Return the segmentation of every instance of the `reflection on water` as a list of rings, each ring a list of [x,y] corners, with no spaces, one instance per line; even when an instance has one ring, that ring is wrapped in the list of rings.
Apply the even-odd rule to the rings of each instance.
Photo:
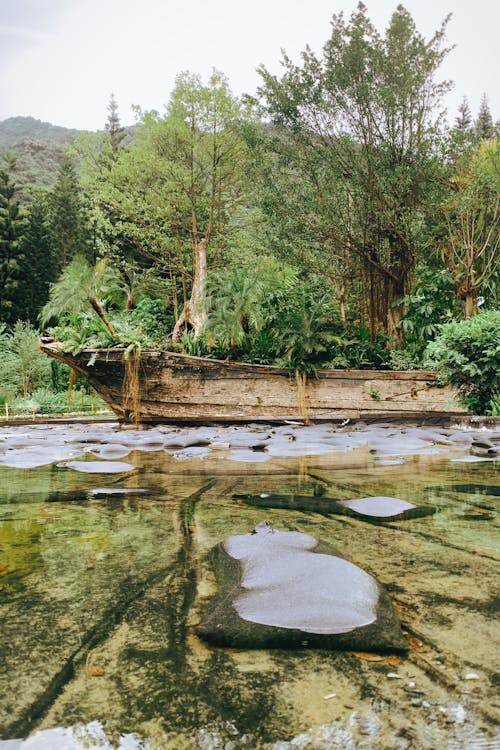
[[[500,746],[496,736],[494,646],[496,638],[494,589],[498,574],[498,460],[453,462],[457,458],[471,456],[472,435],[464,432],[408,429],[405,434],[392,426],[351,429],[282,427],[124,431],[106,427],[3,430],[0,446],[0,662],[0,750],[99,748],[155,749],[264,748],[492,748]],[[216,590],[207,554],[214,545],[231,535],[245,534],[265,517],[276,529],[300,531],[325,541],[383,583],[391,595],[410,644],[408,657],[316,651],[249,651],[211,648],[194,636],[202,605]],[[397,498],[413,505],[434,507],[435,514],[376,525],[354,516],[329,514],[320,500],[324,496],[354,501],[360,498]],[[70,464],[125,457],[132,470],[109,474],[75,471]],[[235,498],[239,495],[290,497],[292,502],[256,507]],[[316,498],[317,503],[292,503],[296,496]]]

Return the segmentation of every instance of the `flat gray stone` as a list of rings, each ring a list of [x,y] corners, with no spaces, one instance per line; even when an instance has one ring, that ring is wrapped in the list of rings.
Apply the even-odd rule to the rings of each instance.
[[[306,534],[294,531],[274,531],[263,521],[252,533],[230,537],[212,550],[212,557],[219,589],[217,594],[208,605],[197,633],[210,643],[223,646],[251,648],[281,648],[310,646],[316,648],[392,651],[407,651],[407,644],[387,593],[374,578],[329,547]]]
[[[63,468],[67,468],[86,473],[118,473],[133,470],[135,467],[131,464],[125,462],[115,461],[93,461],[89,462],[83,461],[69,461],[58,464],[58,467]]]

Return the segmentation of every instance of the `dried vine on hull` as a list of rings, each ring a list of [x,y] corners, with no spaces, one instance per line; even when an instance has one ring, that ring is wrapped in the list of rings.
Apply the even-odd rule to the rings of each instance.
[[[310,424],[309,407],[307,393],[307,372],[296,370],[295,372],[295,376],[297,387],[297,399],[298,409],[306,424]]]
[[[140,373],[141,351],[139,346],[134,346],[125,351],[123,357],[124,362],[123,395],[123,405],[126,416],[138,426],[140,422]]]

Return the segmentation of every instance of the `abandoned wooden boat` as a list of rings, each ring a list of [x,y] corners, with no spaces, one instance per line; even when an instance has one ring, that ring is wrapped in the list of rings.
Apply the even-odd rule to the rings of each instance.
[[[125,358],[123,349],[85,350],[76,355],[66,354],[56,342],[43,343],[39,346],[43,352],[65,363],[84,376],[117,416],[120,421],[149,423],[170,422],[236,422],[286,420],[331,420],[386,417],[453,416],[463,415],[467,412],[456,403],[452,389],[437,386],[435,375],[429,371],[319,370],[305,379],[297,377],[293,370],[281,367],[215,360],[166,351],[142,351],[139,359]]]

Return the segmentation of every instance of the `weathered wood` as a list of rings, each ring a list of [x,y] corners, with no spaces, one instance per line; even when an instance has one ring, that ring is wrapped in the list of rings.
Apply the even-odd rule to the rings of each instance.
[[[331,420],[369,416],[462,415],[468,413],[456,403],[452,389],[437,386],[435,374],[426,371],[320,370],[307,380],[304,396],[299,399],[294,371],[284,368],[215,360],[168,352],[142,351],[139,372],[140,396],[140,421],[150,423],[168,421],[245,421],[260,419],[292,419]],[[83,375],[122,421],[133,420],[125,404],[124,387],[125,370],[122,349],[86,350],[75,356],[62,352],[57,344],[41,344],[41,350],[65,363]]]

